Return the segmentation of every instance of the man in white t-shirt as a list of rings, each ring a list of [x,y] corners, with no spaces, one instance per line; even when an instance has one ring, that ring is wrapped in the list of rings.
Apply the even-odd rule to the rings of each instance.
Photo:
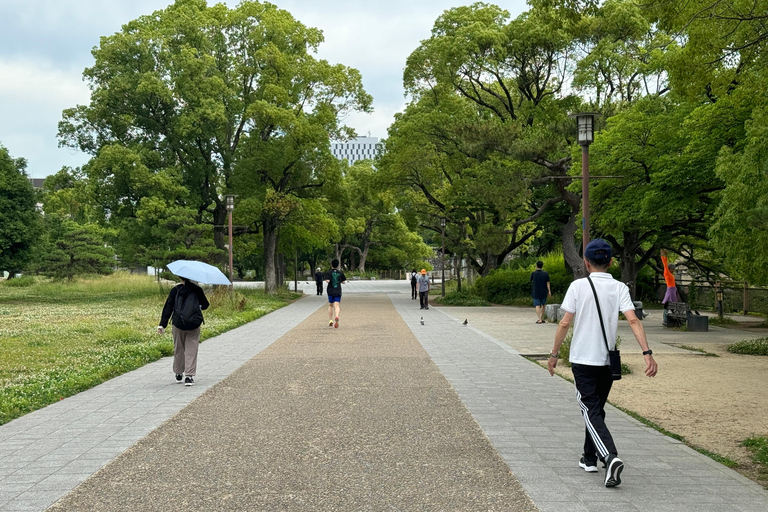
[[[574,327],[569,359],[572,365],[577,397],[586,425],[584,452],[578,464],[587,472],[598,472],[597,459],[605,463],[605,487],[615,487],[621,483],[620,475],[624,468],[611,435],[605,424],[605,406],[613,381],[608,355],[594,294],[596,292],[598,297],[607,340],[611,350],[615,350],[615,344],[619,310],[624,314],[643,352],[646,364],[645,376],[652,377],[657,374],[657,365],[648,346],[644,329],[636,314],[627,286],[613,278],[607,271],[612,262],[612,248],[605,240],[597,239],[589,243],[584,252],[584,262],[590,277],[576,280],[570,286],[560,307],[566,312],[556,331],[554,348],[549,358],[548,367],[550,374],[554,374],[560,347],[573,321]],[[595,289],[594,293],[589,278]]]

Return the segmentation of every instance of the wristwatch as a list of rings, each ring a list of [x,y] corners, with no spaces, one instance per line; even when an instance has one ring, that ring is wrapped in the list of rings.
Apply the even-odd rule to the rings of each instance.
[[[559,357],[559,355],[555,353],[551,353],[550,352],[549,357],[552,358],[558,359]]]
[[[653,353],[653,351],[649,349],[650,350],[644,351],[643,350],[642,355],[652,355]]]

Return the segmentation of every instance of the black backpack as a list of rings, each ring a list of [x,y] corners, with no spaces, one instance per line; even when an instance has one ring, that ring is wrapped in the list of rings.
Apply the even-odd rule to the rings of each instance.
[[[176,296],[173,311],[174,323],[179,329],[186,330],[192,330],[198,328],[204,321],[199,301],[196,294],[192,291],[183,297],[180,288]]]
[[[412,285],[416,285],[417,283],[417,276],[414,274],[412,274],[411,279],[411,283]]]

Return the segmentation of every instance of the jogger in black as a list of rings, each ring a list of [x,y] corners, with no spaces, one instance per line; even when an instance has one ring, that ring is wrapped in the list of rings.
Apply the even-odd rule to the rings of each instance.
[[[607,271],[612,262],[612,248],[606,241],[597,239],[588,244],[584,252],[584,263],[590,277],[575,280],[569,287],[561,307],[565,314],[558,326],[553,350],[549,357],[548,366],[550,374],[554,375],[560,348],[573,321],[574,329],[569,355],[575,383],[577,400],[585,421],[585,435],[584,450],[578,465],[588,473],[598,472],[597,461],[602,460],[606,466],[604,486],[613,487],[620,485],[624,463],[618,456],[618,452],[612,436],[605,423],[605,404],[610,393],[614,377],[609,364],[609,351],[616,351],[615,344],[619,311],[624,314],[644,354],[646,365],[645,374],[649,377],[655,376],[658,368],[647,342],[645,332],[635,313],[634,305],[626,285],[614,279]]]

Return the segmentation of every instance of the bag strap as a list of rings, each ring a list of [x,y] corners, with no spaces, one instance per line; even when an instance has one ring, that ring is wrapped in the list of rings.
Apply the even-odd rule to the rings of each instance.
[[[606,334],[600,305],[596,291],[595,287],[590,277],[591,276],[587,276],[587,280],[588,280],[593,292],[596,304],[602,332],[603,338],[607,349],[610,353],[610,348],[608,343]]]

